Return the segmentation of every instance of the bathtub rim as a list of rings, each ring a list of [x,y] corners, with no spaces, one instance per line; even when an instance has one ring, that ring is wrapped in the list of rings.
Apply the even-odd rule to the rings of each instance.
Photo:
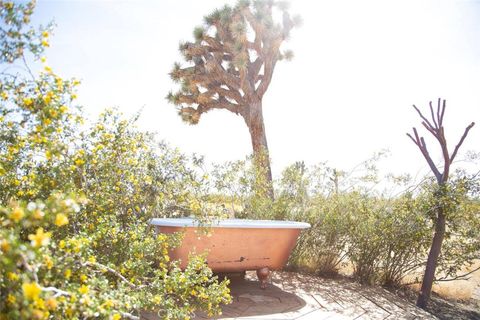
[[[307,229],[311,227],[309,223],[293,221],[275,220],[262,220],[240,219],[225,219],[223,220],[215,220],[210,224],[202,225],[206,227],[219,228],[223,228],[266,229]],[[149,224],[160,227],[181,227],[194,228],[199,226],[199,221],[193,218],[152,218]]]

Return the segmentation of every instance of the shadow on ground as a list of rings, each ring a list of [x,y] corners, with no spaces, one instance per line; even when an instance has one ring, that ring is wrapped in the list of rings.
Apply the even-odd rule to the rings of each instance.
[[[276,272],[271,276],[270,283],[266,290],[261,289],[254,272],[248,272],[245,280],[238,278],[232,278],[230,287],[234,303],[223,306],[221,316],[210,318],[199,312],[195,314],[195,319],[261,319],[276,320],[295,319],[304,320],[349,319],[353,320],[428,319],[439,319],[434,316],[416,307],[410,302],[382,288],[374,287],[368,287],[343,279],[327,279],[291,272]],[[154,320],[160,319],[153,313],[141,315],[143,319]]]
[[[231,278],[231,293],[233,300],[232,304],[227,305],[222,308],[222,315],[212,319],[225,319],[251,317],[257,318],[260,316],[272,315],[272,319],[278,319],[274,315],[278,315],[297,311],[302,309],[306,306],[306,302],[296,294],[282,290],[282,289],[274,284],[269,284],[267,289],[264,290],[260,288],[260,282],[252,279]],[[200,312],[196,314],[196,319],[209,319],[205,315]],[[264,319],[269,317],[260,317]],[[280,319],[286,319],[282,317]]]

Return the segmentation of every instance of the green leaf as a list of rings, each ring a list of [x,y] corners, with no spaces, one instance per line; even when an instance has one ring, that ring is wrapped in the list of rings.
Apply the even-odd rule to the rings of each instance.
[[[195,40],[199,42],[199,41],[203,40],[206,31],[202,26],[198,26],[194,28],[193,35]]]

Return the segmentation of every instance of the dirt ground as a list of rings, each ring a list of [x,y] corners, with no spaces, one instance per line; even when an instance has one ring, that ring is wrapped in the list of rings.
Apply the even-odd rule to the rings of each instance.
[[[473,273],[465,280],[460,280],[441,282],[434,285],[431,301],[428,308],[429,311],[441,319],[451,319],[480,320],[480,269]],[[409,289],[395,290],[395,293],[405,298],[415,304],[417,295],[420,285],[412,285]],[[350,276],[353,270],[350,266],[346,266],[339,271],[343,275]],[[471,266],[463,270],[465,273],[480,267],[480,261],[478,261]],[[407,282],[411,280],[407,279]]]

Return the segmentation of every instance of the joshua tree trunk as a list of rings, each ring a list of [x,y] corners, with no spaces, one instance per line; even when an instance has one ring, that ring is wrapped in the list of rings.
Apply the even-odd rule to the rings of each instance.
[[[446,223],[444,214],[442,208],[437,208],[437,220],[435,226],[435,231],[427,261],[421,289],[417,301],[417,306],[423,309],[425,309],[431,293],[433,282],[435,277],[435,273],[444,237]]]
[[[244,115],[244,119],[248,127],[250,133],[253,150],[254,163],[256,172],[258,174],[256,186],[258,192],[263,195],[267,196],[272,200],[274,197],[272,179],[272,175],[270,163],[268,147],[263,118],[262,107],[261,101],[255,101],[250,106],[248,114]]]

